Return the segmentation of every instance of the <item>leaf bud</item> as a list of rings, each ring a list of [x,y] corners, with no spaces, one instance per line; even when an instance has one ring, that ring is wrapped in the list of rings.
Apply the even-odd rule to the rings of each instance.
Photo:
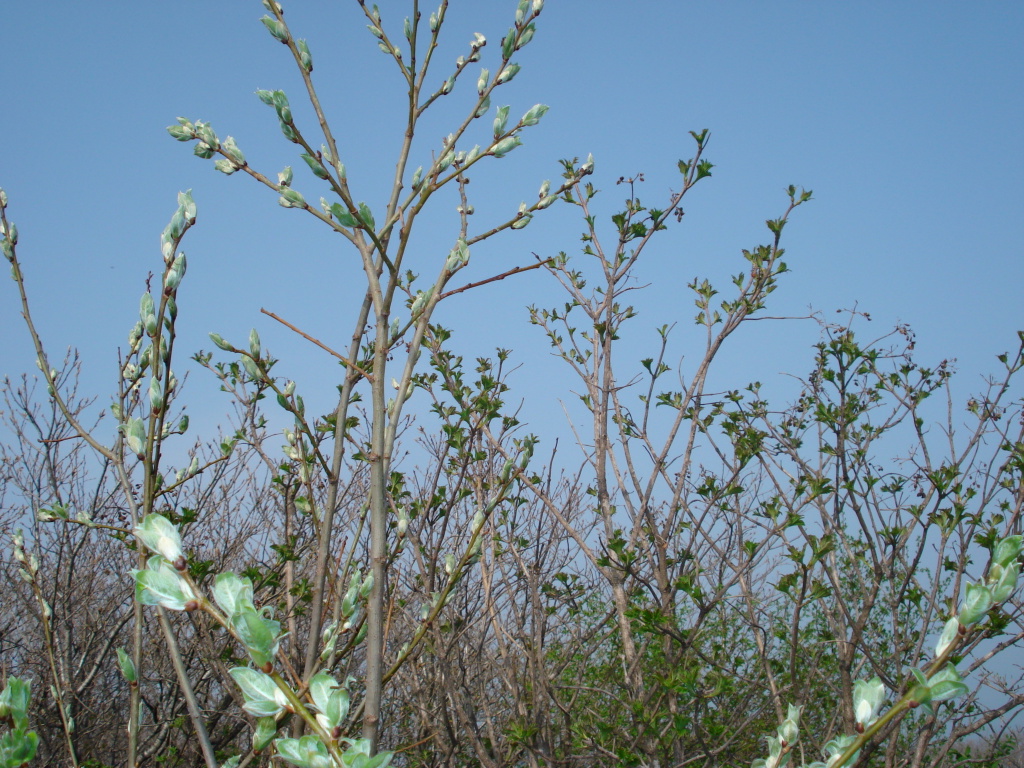
[[[300,63],[303,69],[307,73],[311,73],[313,70],[313,64],[311,55],[306,40],[300,39],[297,43],[297,47],[299,51]]]
[[[293,143],[298,143],[298,135],[288,122],[282,120],[280,123],[280,129],[287,140]]]
[[[194,138],[193,132],[181,125],[173,125],[167,127],[167,131],[175,140],[183,142],[188,141]]]
[[[155,377],[151,379],[149,389],[149,397],[152,410],[154,414],[158,414],[163,410],[164,404],[164,396],[161,384]]]
[[[516,12],[515,19],[516,26],[524,24],[526,14],[530,7],[530,0],[520,0]]]
[[[313,173],[316,176],[321,179],[328,179],[328,173],[322,164],[314,157],[304,152],[301,156]]]
[[[247,164],[244,155],[237,146],[233,137],[229,136],[224,141],[222,145],[223,150],[239,167],[243,167]]]
[[[216,170],[228,175],[232,174],[239,169],[234,162],[226,158],[222,158],[215,161],[214,166]]]
[[[506,129],[508,116],[510,107],[506,105],[497,108],[493,126],[493,134],[496,140],[504,133]]]
[[[512,135],[505,138],[500,141],[492,148],[491,153],[494,157],[499,158],[504,157],[506,154],[522,144],[520,137],[516,135]]]
[[[306,206],[304,198],[299,192],[286,186],[280,188],[281,195],[278,202],[282,206],[288,208],[302,208]]]
[[[145,432],[145,428],[141,419],[134,418],[129,421],[124,430],[125,434],[125,439],[129,450],[139,457],[143,454],[146,436]]]
[[[219,149],[220,145],[219,139],[209,123],[200,121],[196,123],[196,132],[201,140],[214,150]]]
[[[536,104],[529,110],[524,115],[520,122],[521,125],[526,126],[533,126],[538,124],[540,120],[549,109],[548,105],[540,104]]]
[[[218,334],[210,332],[209,337],[216,346],[222,350],[231,352],[235,349]]]
[[[129,343],[130,349],[134,351],[138,347],[144,332],[144,327],[141,320],[136,323],[130,331],[129,336]]]
[[[360,597],[364,599],[368,597],[373,589],[374,581],[374,577],[372,571],[366,574],[366,576],[359,588],[358,592]]]
[[[266,15],[261,18],[261,22],[265,25],[269,32],[278,40],[283,43],[287,43],[290,38],[286,25],[283,22]]]
[[[243,368],[252,380],[257,381],[263,381],[265,377],[259,365],[251,358],[247,356],[243,356],[240,361]]]
[[[510,63],[500,72],[495,81],[496,86],[509,82],[517,75],[521,68],[519,64],[514,63]]]
[[[530,22],[523,31],[518,44],[517,49],[520,49],[526,46],[532,39],[536,31],[536,25]]]
[[[478,94],[482,95],[486,89],[489,81],[489,70],[486,68],[482,68],[478,79],[477,86]]]
[[[153,298],[151,294],[147,293],[142,296],[140,303],[140,318],[145,328],[146,332],[150,335],[155,335],[158,326]]]

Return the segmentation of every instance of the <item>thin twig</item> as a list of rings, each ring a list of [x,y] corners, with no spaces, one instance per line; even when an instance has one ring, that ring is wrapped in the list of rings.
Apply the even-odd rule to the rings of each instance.
[[[372,374],[361,369],[339,353],[333,350],[320,341],[295,326],[274,313],[269,311],[264,308],[260,308],[262,313],[276,320],[304,338],[316,345],[338,359],[348,368],[355,371],[372,383],[373,379]]]
[[[469,283],[463,286],[441,294],[438,300],[442,300],[450,296],[493,282],[501,280],[516,274],[535,269],[543,266],[547,266],[553,263],[553,259],[547,259],[534,264],[523,267],[517,267],[495,276],[477,282]]]

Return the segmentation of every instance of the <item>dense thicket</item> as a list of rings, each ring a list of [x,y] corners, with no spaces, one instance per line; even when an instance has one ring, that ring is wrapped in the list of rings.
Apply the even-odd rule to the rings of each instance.
[[[728,286],[697,279],[689,286],[700,331],[683,361],[668,359],[669,327],[655,332],[648,353],[622,348],[623,327],[636,324],[646,254],[682,211],[684,197],[711,172],[701,131],[692,158],[679,163],[676,192],[654,206],[640,202],[638,180],[623,180],[625,206],[608,221],[591,213],[593,161],[565,161],[563,179],[502,222],[472,222],[468,176],[512,151],[547,109],[538,104],[513,125],[507,107],[491,109],[491,93],[513,78],[544,3],[523,1],[489,68],[478,71],[485,41],[479,36],[438,91],[423,84],[448,5],[393,30],[364,6],[371,31],[408,79],[410,139],[424,110],[476,77],[471,107],[441,147],[415,172],[411,141],[400,148],[394,194],[375,213],[353,193],[313,84],[310,48],[289,31],[279,4],[267,0],[264,24],[294,57],[322,125],[297,126],[284,92],[259,92],[329,197],[316,207],[294,188],[291,168],[274,178],[250,167],[233,139],[220,139],[208,124],[182,119],[170,132],[226,173],[245,174],[341,235],[360,258],[368,290],[347,337],[337,406],[328,414],[306,413],[301,387],[324,372],[280,372],[256,332],[241,346],[219,338],[194,360],[220,381],[235,416],[221,436],[203,427],[180,467],[164,455],[187,444],[178,401],[175,296],[187,267],[177,248],[197,213],[186,194],[164,234],[162,276],[143,298],[110,412],[93,425],[92,397],[77,392],[77,359],[50,360],[30,323],[43,375],[5,380],[0,522],[5,538],[23,528],[25,558],[4,549],[0,657],[4,675],[31,680],[40,762],[78,765],[268,763],[269,736],[254,754],[251,699],[231,669],[263,669],[303,700],[314,676],[327,673],[351,692],[351,707],[325,730],[334,738],[363,736],[365,751],[396,750],[395,764],[414,766],[745,766],[766,756],[765,737],[802,706],[796,761],[815,761],[831,739],[865,730],[857,683],[878,677],[893,704],[916,689],[912,670],[928,670],[951,615],[964,624],[951,656],[969,688],[966,694],[907,710],[869,734],[858,764],[895,766],[1008,765],[1016,748],[1011,718],[1024,701],[1024,681],[1008,650],[1024,636],[1020,600],[992,600],[971,623],[961,618],[976,595],[968,584],[996,584],[1003,569],[997,545],[1021,530],[1024,440],[1019,379],[1023,347],[1007,355],[986,389],[960,404],[949,392],[950,365],[919,365],[908,329],[863,342],[857,312],[826,324],[792,403],[769,403],[754,378],[710,387],[718,356],[739,327],[760,315],[786,269],[780,241],[791,212],[811,195],[791,187],[783,215],[768,221],[768,242],[743,252]],[[578,207],[584,227],[581,254],[551,253],[499,277],[537,268],[564,287],[565,301],[529,312],[565,368],[553,383],[583,409],[587,428],[575,431],[576,447],[551,453],[542,425],[520,424],[509,352],[463,361],[432,310],[464,285],[455,280],[477,242],[523,226],[554,203]],[[408,238],[433,193],[445,186],[458,190],[461,221],[445,263],[417,263]],[[137,531],[159,514],[180,533],[185,558],[174,566],[190,590],[178,606],[152,598],[133,571],[154,571],[163,552]],[[273,629],[271,640],[252,639],[214,586],[225,572],[252,580],[252,626]],[[323,735],[292,703],[260,721],[280,738]],[[3,245],[26,303],[20,252],[4,198]],[[466,126],[495,118],[486,146],[469,144]],[[430,405],[412,419],[403,409],[410,396]]]

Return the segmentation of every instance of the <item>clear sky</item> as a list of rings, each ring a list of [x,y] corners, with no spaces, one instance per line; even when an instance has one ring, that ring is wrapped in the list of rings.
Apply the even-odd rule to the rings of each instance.
[[[552,108],[517,151],[478,174],[473,185],[480,229],[534,197],[542,179],[558,177],[558,158],[594,154],[605,213],[623,196],[614,179],[643,171],[643,201],[656,204],[677,184],[676,161],[692,151],[688,130],[710,128],[714,176],[693,190],[684,221],[653,247],[639,277],[653,285],[641,295],[636,339],[656,341],[648,329],[680,320],[677,352],[686,355],[693,305],[685,284],[699,274],[720,278],[740,270],[739,250],[768,240],[763,221],[784,211],[786,184],[813,188],[816,200],[797,211],[784,236],[791,273],[775,294],[774,315],[857,306],[874,317],[866,333],[882,334],[898,321],[916,329],[921,361],[958,357],[963,386],[973,390],[1024,326],[1024,45],[1024,4],[1017,2],[684,2],[680,0],[548,0],[534,42],[521,54],[522,73],[497,98],[517,115],[539,101]],[[180,295],[180,349],[210,348],[209,330],[241,343],[253,325],[282,361],[282,373],[313,389],[338,378],[332,362],[258,312],[266,306],[337,348],[349,337],[361,276],[351,251],[310,217],[277,206],[276,196],[243,176],[224,177],[164,132],[177,115],[211,121],[220,135],[233,135],[253,166],[272,176],[285,164],[296,165],[296,186],[314,201],[321,192],[254,93],[258,87],[288,90],[300,124],[310,124],[298,77],[284,47],[265,33],[258,2],[61,2],[5,4],[0,62],[4,115],[0,144],[0,185],[7,190],[38,323],[54,358],[69,344],[82,350],[89,391],[111,392],[118,347],[134,322],[146,274],[160,267],[158,237],[174,209],[177,190],[193,188],[199,223],[184,241],[191,265]],[[285,0],[284,7],[294,34],[310,41],[319,85],[357,195],[379,211],[401,136],[401,86],[394,67],[377,49],[354,0]],[[549,386],[556,372],[541,333],[526,322],[525,304],[561,302],[550,280],[537,271],[452,302],[440,315],[470,357],[508,346],[525,366],[512,382],[534,420],[556,415],[566,388]],[[808,371],[817,330],[810,322],[754,324],[726,362],[731,385]],[[557,205],[525,229],[476,252],[468,279],[479,279],[542,255],[578,250],[580,224],[569,206]],[[440,82],[475,30],[488,36],[485,67],[511,22],[516,0],[451,0],[451,23],[433,80]],[[17,374],[35,367],[10,283],[0,289],[0,374]],[[442,102],[417,148],[424,158],[464,115],[475,78]],[[419,261],[432,274],[455,238],[453,210],[438,209]],[[194,415],[225,411],[207,377],[191,378],[193,425],[210,435]],[[410,3],[383,0],[381,14],[397,39]]]

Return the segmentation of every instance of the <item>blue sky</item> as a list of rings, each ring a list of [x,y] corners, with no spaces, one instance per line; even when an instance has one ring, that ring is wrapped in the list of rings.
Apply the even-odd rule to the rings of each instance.
[[[692,302],[685,285],[697,275],[723,279],[740,268],[739,251],[768,239],[763,221],[784,211],[787,184],[813,188],[816,200],[796,212],[784,236],[791,273],[773,296],[772,314],[796,315],[855,306],[872,314],[864,335],[881,336],[898,321],[914,327],[922,362],[958,358],[963,390],[976,389],[1024,324],[1024,89],[1024,3],[855,3],[548,0],[533,42],[519,58],[524,70],[497,100],[518,114],[540,101],[552,108],[522,147],[473,178],[479,228],[532,200],[542,179],[557,178],[559,158],[593,154],[604,214],[623,197],[614,179],[644,171],[643,200],[656,204],[676,185],[675,162],[692,151],[688,130],[710,128],[714,176],[692,191],[684,221],[656,242],[638,274],[651,287],[639,296],[636,359],[654,351],[653,327],[679,321],[675,353],[693,355]],[[177,115],[211,121],[221,136],[234,135],[252,165],[271,175],[288,163],[296,166],[296,186],[314,201],[320,192],[253,92],[259,87],[288,90],[300,124],[310,119],[288,53],[264,31],[260,2],[104,2],[8,3],[0,55],[5,111],[0,154],[0,183],[7,191],[37,320],[54,359],[69,344],[82,350],[88,391],[112,392],[116,354],[135,318],[147,271],[159,268],[158,236],[174,209],[177,190],[193,188],[199,222],[184,243],[191,265],[180,295],[180,349],[210,348],[210,330],[241,343],[254,325],[282,362],[280,370],[329,404],[326,387],[339,373],[329,359],[258,313],[265,306],[338,348],[349,335],[361,277],[351,251],[309,217],[277,206],[276,196],[240,175],[224,177],[164,132]],[[283,4],[294,35],[309,39],[322,98],[340,140],[356,196],[381,209],[401,135],[401,88],[395,70],[370,37],[355,1],[292,0]],[[524,305],[562,302],[552,281],[535,272],[455,300],[440,315],[468,357],[508,346],[524,366],[512,382],[533,421],[558,417],[566,392],[540,332],[527,323]],[[808,371],[817,329],[808,321],[752,324],[723,361],[722,381],[734,386]],[[558,204],[523,230],[478,249],[468,279],[479,279],[542,255],[577,251],[581,226],[573,209]],[[489,36],[485,67],[512,19],[515,0],[454,1],[434,80],[440,82],[475,30]],[[11,282],[0,289],[0,374],[14,375],[35,368]],[[439,104],[418,148],[424,158],[462,117],[471,99],[471,80]],[[423,242],[422,271],[431,274],[454,240],[454,211],[440,207]],[[226,408],[207,376],[189,381],[193,423],[203,434]],[[397,38],[408,4],[386,0],[380,10]]]

